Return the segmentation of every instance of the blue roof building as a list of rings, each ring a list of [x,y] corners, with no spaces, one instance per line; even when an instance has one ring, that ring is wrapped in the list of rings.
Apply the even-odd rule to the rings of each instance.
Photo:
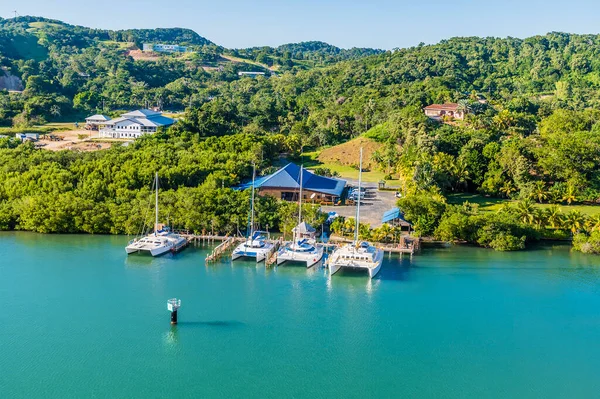
[[[387,223],[393,226],[409,227],[410,229],[411,224],[405,220],[404,215],[397,207],[385,212],[382,218],[382,223]]]
[[[283,200],[292,201],[297,201],[298,199],[300,184],[300,166],[290,163],[272,174],[255,179],[255,186],[259,191],[260,194],[269,195]],[[313,173],[303,167],[302,179],[303,199],[309,202],[325,203],[338,201],[341,196],[346,184],[345,180],[320,176]],[[252,185],[252,181],[238,186],[238,189],[249,189]]]

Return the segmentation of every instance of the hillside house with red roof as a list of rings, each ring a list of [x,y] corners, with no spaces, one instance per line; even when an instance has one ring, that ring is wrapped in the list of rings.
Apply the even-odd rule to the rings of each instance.
[[[424,107],[425,115],[433,119],[439,120],[445,118],[455,119],[459,120],[463,120],[465,116],[464,110],[459,109],[459,105],[456,103],[445,103],[443,104],[434,104]]]

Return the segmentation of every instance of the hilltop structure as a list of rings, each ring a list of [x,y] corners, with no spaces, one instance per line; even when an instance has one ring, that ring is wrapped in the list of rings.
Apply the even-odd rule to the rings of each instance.
[[[165,127],[173,125],[176,121],[174,119],[163,116],[161,112],[154,111],[146,109],[142,109],[123,114],[121,117],[107,121],[103,123],[104,127],[100,129],[99,136],[106,138],[137,138],[145,134],[151,134],[155,133],[159,127]]]
[[[286,201],[298,201],[300,184],[300,166],[290,163],[272,174],[265,176],[256,179],[254,185],[261,195],[268,195]],[[317,175],[308,170],[304,169],[302,175],[302,180],[303,202],[326,203],[334,203],[339,201],[346,185],[346,181],[339,179],[326,177]],[[251,188],[252,183],[251,182],[238,186],[238,189],[246,189]]]
[[[455,103],[446,103],[442,104],[434,104],[427,106],[423,110],[427,116],[433,119],[439,120],[445,117],[448,118],[460,120],[463,120],[465,116],[465,111],[459,108],[459,104]]]
[[[167,53],[186,52],[188,47],[178,45],[162,44],[143,43],[143,52],[154,52]]]
[[[259,76],[265,76],[267,75],[263,72],[242,71],[241,71],[239,73],[238,71],[238,76],[243,77],[248,77],[255,78]]]

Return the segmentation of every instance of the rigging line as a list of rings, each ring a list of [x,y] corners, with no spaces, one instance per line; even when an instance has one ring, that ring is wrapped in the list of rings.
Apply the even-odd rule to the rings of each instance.
[[[148,201],[148,205],[146,208],[146,212],[142,221],[142,224],[140,230],[140,236],[144,236],[146,232],[148,218],[148,214],[152,204],[152,196],[151,194]],[[155,187],[155,182],[153,178],[152,180],[151,193],[154,191]]]

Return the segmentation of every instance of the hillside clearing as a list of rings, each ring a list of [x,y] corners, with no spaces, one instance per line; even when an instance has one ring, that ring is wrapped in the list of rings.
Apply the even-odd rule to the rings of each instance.
[[[374,141],[374,140],[363,137],[359,137],[344,143],[320,150],[304,153],[303,156],[304,161],[311,160],[305,164],[307,168],[312,169],[319,167],[329,169],[333,172],[339,173],[340,177],[348,179],[357,180],[359,173],[358,169],[360,153],[360,148],[363,147],[363,180],[366,182],[378,182],[384,180],[386,173],[379,170],[377,165],[371,160],[373,152],[380,148],[383,145]],[[386,180],[386,186],[391,187],[396,187],[400,185],[400,180]]]

